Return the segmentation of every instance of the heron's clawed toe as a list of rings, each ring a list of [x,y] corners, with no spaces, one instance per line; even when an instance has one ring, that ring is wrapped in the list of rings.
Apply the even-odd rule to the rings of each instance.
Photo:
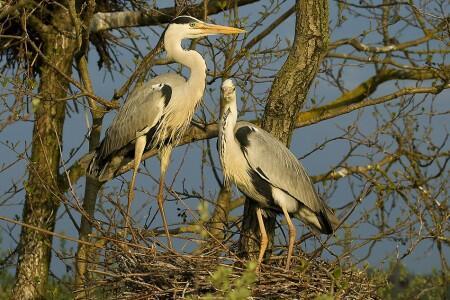
[[[259,276],[261,272],[261,266],[262,265],[258,264],[255,270],[256,275]]]

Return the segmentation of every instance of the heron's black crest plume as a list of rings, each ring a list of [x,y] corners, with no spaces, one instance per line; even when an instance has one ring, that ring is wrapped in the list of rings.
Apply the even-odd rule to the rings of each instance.
[[[188,24],[192,22],[199,22],[201,21],[193,17],[185,15],[183,15],[181,16],[176,17],[169,23],[174,24]]]
[[[201,22],[201,21],[193,17],[186,15],[181,15],[183,16],[179,16],[172,19],[169,24],[165,28],[161,35],[161,37],[164,41],[164,37],[168,28],[170,25],[171,24],[188,24],[194,22]]]

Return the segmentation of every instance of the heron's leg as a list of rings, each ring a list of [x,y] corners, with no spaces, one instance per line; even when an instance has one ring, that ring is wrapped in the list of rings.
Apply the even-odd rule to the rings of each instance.
[[[292,258],[294,244],[296,236],[296,230],[295,226],[292,221],[290,217],[288,212],[287,212],[286,208],[282,207],[282,211],[283,211],[285,217],[288,224],[289,232],[289,238],[288,255],[286,265],[286,270],[289,270],[290,266],[291,256]]]
[[[268,239],[264,224],[264,223],[262,215],[262,209],[258,207],[256,211],[259,226],[261,235],[260,240],[260,250],[258,260],[257,270],[259,271],[259,269],[263,259],[268,243]]]
[[[130,184],[129,183],[128,201],[127,205],[125,230],[128,228],[130,224],[129,219],[131,204],[134,198],[134,188],[136,176],[142,157],[145,148],[146,142],[146,136],[144,135],[137,138],[135,144],[134,166],[132,177]],[[126,235],[126,231],[125,231],[125,235]]]
[[[168,146],[164,146],[160,151],[160,175],[159,190],[157,200],[163,223],[164,228],[168,242],[168,246],[172,249],[172,245],[169,231],[164,208],[164,198],[163,193],[165,181],[165,177],[169,162],[172,150],[172,147]]]

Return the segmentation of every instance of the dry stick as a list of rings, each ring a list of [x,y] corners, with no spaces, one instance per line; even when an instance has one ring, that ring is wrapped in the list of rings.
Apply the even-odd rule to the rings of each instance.
[[[267,36],[275,29],[295,12],[295,5],[294,5],[290,8],[283,14],[279,17],[266,28],[241,48],[240,52],[239,52],[232,58],[228,68],[227,70],[230,69],[236,63],[244,56],[248,53],[249,49],[250,49]]]
[[[24,11],[21,9],[25,6],[28,6],[30,1],[18,1],[20,2],[13,6],[9,5],[2,5],[2,11],[0,14],[0,19],[2,19],[6,16],[12,16],[20,20],[24,15]],[[29,23],[32,27],[34,29],[42,36],[50,31],[52,27],[43,23],[38,17],[33,14],[30,14],[29,11],[25,11],[27,13],[28,13],[25,17],[27,23]],[[26,32],[26,28],[23,28],[25,32]],[[22,25],[25,23],[21,21]],[[30,41],[31,43],[31,39],[27,39]]]
[[[62,239],[63,239],[76,242],[82,244],[98,248],[102,248],[102,247],[95,244],[94,244],[74,238],[58,233],[54,232],[38,227],[14,220],[6,217],[0,216],[0,220],[19,225],[23,227],[24,227],[38,231],[42,233],[58,237]]]
[[[19,225],[27,228],[32,229],[45,234],[54,236],[63,239],[94,247],[99,249],[103,249],[103,247],[89,242],[84,241],[58,233],[47,230],[33,225],[28,224],[15,220],[2,216],[0,216],[0,220]],[[103,239],[109,241],[115,242],[129,246],[149,251],[153,249],[141,245],[124,241],[118,240],[113,238],[105,237],[97,237],[93,236],[93,238],[99,239]]]
[[[51,67],[66,80],[74,85],[87,96],[97,102],[109,109],[115,109],[119,107],[119,103],[116,101],[109,101],[101,97],[95,95],[86,90],[80,83],[74,80],[74,79],[63,72],[58,68],[50,63],[49,63],[47,58],[45,55],[33,41],[29,40],[30,45],[32,46],[34,50],[38,53],[45,63]]]
[[[345,215],[340,221],[337,227],[336,226],[336,230],[340,228],[344,223],[351,215],[357,207],[369,194],[372,190],[373,186],[369,183],[367,183],[360,194],[355,201],[354,205],[352,207]],[[322,246],[317,249],[316,249],[312,255],[312,258],[316,258],[320,253],[323,249],[324,249],[328,250],[331,255],[336,256],[332,251],[330,251],[326,245],[326,243],[330,240],[333,235],[329,235],[324,242],[320,241],[321,245]]]
[[[233,255],[239,262],[242,262],[242,260],[236,255],[232,252],[231,252],[229,248],[227,247],[212,234],[204,224],[200,225],[202,226],[203,230],[205,230],[212,239],[226,251],[227,251]],[[183,200],[179,198],[178,194],[174,191],[172,190],[167,191],[174,196],[178,201],[180,201],[190,214],[192,218],[193,218],[195,222],[199,223],[199,220],[191,210],[190,207],[185,204]]]
[[[115,92],[113,99],[117,100],[122,97],[127,92],[134,81],[144,78],[146,73],[154,63],[154,58],[163,48],[163,36],[161,36],[156,46],[147,54],[139,65],[134,72],[122,86],[119,91]]]
[[[338,47],[345,45],[351,45],[355,49],[359,51],[378,53],[387,53],[395,51],[399,51],[422,44],[430,40],[434,37],[434,34],[438,33],[441,26],[444,25],[440,24],[438,29],[431,31],[429,31],[427,35],[425,35],[420,38],[397,44],[393,44],[385,46],[380,47],[372,46],[367,45],[361,42],[356,38],[342,39],[334,42],[329,45],[328,50],[336,49]]]

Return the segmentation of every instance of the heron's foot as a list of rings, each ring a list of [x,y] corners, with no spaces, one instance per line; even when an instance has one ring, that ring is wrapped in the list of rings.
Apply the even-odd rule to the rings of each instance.
[[[134,234],[131,226],[130,215],[131,208],[131,204],[135,196],[135,193],[133,188],[131,186],[128,193],[128,200],[125,218],[125,223],[124,236],[125,240],[127,238],[128,230],[130,231],[133,237],[134,237]]]
[[[258,262],[256,267],[255,270],[256,275],[259,276],[261,272],[261,263]]]
[[[167,228],[165,231],[166,232],[166,236],[168,244],[168,248],[173,251],[174,249],[172,243],[171,237],[169,232]]]
[[[157,200],[161,216],[165,233],[167,239],[168,247],[171,250],[173,250],[173,247],[171,239],[167,221],[165,214],[164,205],[164,201],[162,188],[160,188],[160,189]]]

